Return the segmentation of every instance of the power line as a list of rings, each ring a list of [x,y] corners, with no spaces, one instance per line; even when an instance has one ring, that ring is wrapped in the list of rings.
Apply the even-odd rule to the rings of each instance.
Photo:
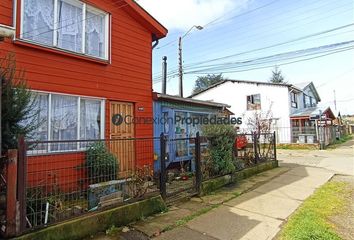
[[[296,63],[306,61],[315,59],[320,58],[334,54],[352,50],[354,50],[354,45],[353,47],[349,47],[347,48],[334,51],[321,55],[313,57],[307,58],[289,62],[283,63],[277,63],[277,66],[282,66]],[[246,69],[240,70],[230,71],[224,72],[226,71],[220,72],[207,72],[201,73],[203,72],[187,73],[184,74],[205,74],[224,73],[231,73],[248,71],[261,69],[268,68],[274,66],[274,64],[270,64],[270,65],[259,67]]]
[[[340,30],[354,25],[354,23],[350,24],[345,25],[319,32],[304,36],[300,37],[287,41],[274,44],[260,48],[255,49],[225,56],[213,59],[211,59],[199,62],[188,64],[184,66],[184,70],[190,69],[202,64],[221,60],[233,57],[239,56],[250,53],[259,51],[284,45],[290,43],[303,40],[309,38],[310,38],[321,35]],[[172,70],[168,73],[171,74],[176,72],[176,70]]]
[[[317,47],[282,53],[277,54],[260,58],[251,59],[226,65],[221,67],[214,67],[196,70],[188,72],[185,72],[185,74],[208,74],[217,72],[227,73],[240,72],[238,71],[225,71],[228,70],[251,66],[277,62],[281,61],[294,59],[302,57],[307,56],[322,54],[322,55],[306,59],[305,60],[315,59],[321,57],[340,52],[352,50],[354,46],[354,40],[350,41],[321,46]],[[302,59],[288,63],[278,64],[276,65],[285,65],[301,61],[305,61]],[[246,70],[254,70],[254,68]],[[171,73],[169,77],[173,76]],[[342,46],[342,49],[338,48]],[[261,68],[270,67],[268,66],[264,67]],[[160,81],[155,81],[156,83]]]
[[[255,42],[260,40],[256,39],[253,39],[253,41],[246,41],[248,42],[245,44],[249,44],[251,42]],[[320,18],[321,19],[316,19],[313,21],[307,23],[307,25],[312,22],[318,21],[324,18]],[[183,66],[188,67],[190,65],[195,64],[196,63],[192,63],[190,64],[186,64]],[[200,58],[204,56],[205,55],[198,55],[198,58]],[[289,28],[292,30],[296,28],[299,28],[297,27],[293,28]],[[236,46],[241,47],[242,45],[243,44],[239,45],[239,44]],[[283,31],[282,32],[285,32],[289,29],[287,29]],[[326,18],[330,17],[328,16],[324,17]],[[277,34],[282,33],[280,32],[278,32]],[[176,71],[175,68],[173,71]],[[348,11],[348,10],[349,9],[345,10]],[[264,39],[264,38],[265,37],[261,38]],[[195,48],[192,49],[195,50]],[[171,72],[173,70],[169,71]],[[238,40],[240,39],[239,37]],[[210,46],[209,49],[211,48]],[[248,35],[247,37],[249,37]],[[245,45],[244,43],[243,45]]]
[[[256,8],[242,13],[233,17],[234,18],[235,18],[246,15],[253,12],[271,5],[280,0],[275,0],[270,3],[266,4]],[[161,49],[172,44],[177,42],[179,40],[175,39],[161,46],[156,48],[157,49]],[[211,25],[218,20],[223,18],[224,16],[220,17],[219,17],[207,23],[202,27],[205,28],[210,25]],[[235,10],[236,8],[226,13],[227,14]],[[191,32],[190,34],[192,34]]]
[[[350,47],[352,48],[342,49],[344,50],[338,50],[334,52],[327,53],[319,56],[312,57],[294,61],[284,63],[276,64],[279,66],[289,65],[292,64],[307,61],[324,57],[334,54],[335,54],[347,51],[354,50],[354,47]],[[221,72],[224,73],[230,73],[243,72],[257,70],[268,68],[274,66],[272,65],[269,65],[265,66],[257,67],[242,69],[243,70],[238,70],[226,72]],[[221,73],[219,72],[203,72],[205,73],[200,72],[198,73],[185,73],[188,74],[192,75],[197,74],[210,74]],[[174,78],[172,77],[170,77],[168,81],[169,81]],[[154,84],[158,83],[159,82],[155,82]]]
[[[250,45],[248,44],[252,43],[256,43],[263,40],[267,37],[269,37],[280,34],[288,32],[289,30],[293,31],[294,29],[305,28],[303,27],[308,27],[309,24],[333,17],[333,16],[340,15],[344,15],[342,14],[346,12],[350,12],[353,10],[345,8],[345,10],[340,12],[336,12],[335,14],[328,15],[329,12],[326,13],[326,15],[320,18],[317,18],[308,22],[307,22],[302,25],[298,25],[298,20],[294,22],[288,24],[284,27],[278,28],[272,28],[271,31],[267,31],[265,35],[262,33],[258,33],[251,35],[247,35],[243,37],[238,37],[242,35],[243,34],[238,34],[237,41],[246,40],[243,44],[238,44],[238,47]],[[229,37],[225,36],[231,32],[227,32],[226,34],[217,35],[218,37],[222,36],[223,37],[219,40],[213,41],[207,40],[209,44],[203,45],[203,41],[198,41],[197,46],[193,47],[193,51],[198,51],[198,49],[204,48],[211,49],[222,44],[222,45],[226,45],[227,41],[219,41],[224,39],[228,39],[232,40],[232,38],[227,38]],[[198,59],[202,58],[207,55],[206,52],[205,54],[200,55],[196,55],[191,59],[195,58],[199,58]],[[317,15],[312,15],[314,16],[307,17],[302,19],[302,20],[311,18],[312,17]],[[290,27],[295,24],[296,24],[295,27]],[[265,26],[268,24],[264,25]]]
[[[279,46],[285,45],[285,44],[294,42],[309,38],[328,33],[346,28],[353,26],[354,26],[354,23],[350,23],[352,24],[349,24],[341,26],[331,29],[315,33],[307,35],[297,38],[287,41],[275,44],[260,48],[248,51],[246,51],[239,53],[229,55],[213,59],[202,61],[198,63],[190,64],[194,66],[204,64],[202,63],[207,63],[211,62],[218,61],[242,55],[267,49],[272,48]],[[188,66],[187,64],[186,67]]]
[[[219,39],[221,35],[223,38],[221,39],[228,39],[227,36],[236,31],[238,32],[238,35],[242,35],[242,32],[240,32],[240,29],[247,28],[247,30],[243,32],[245,32],[246,33],[250,31],[248,30],[249,26],[247,23],[241,26],[242,27],[235,28],[231,31],[225,32],[227,33],[217,34],[217,32],[224,30],[222,29],[224,28],[219,28],[212,32],[216,32],[215,36]],[[289,12],[287,11],[282,11],[279,15],[276,11],[273,17],[272,13],[271,15],[263,15],[265,16],[264,20],[272,19],[276,19],[275,17],[278,17],[283,15],[289,17]],[[315,6],[315,8],[307,9],[307,11],[302,12],[302,14],[308,12],[314,12],[312,11],[321,7],[329,5],[327,2],[326,4],[319,6]],[[198,41],[197,45],[197,49],[205,44],[202,43],[208,41],[208,43],[216,41],[210,41],[210,38],[209,38],[203,41]],[[257,28],[261,29],[262,28],[268,25],[268,23],[264,24],[257,24]],[[312,5],[313,5],[319,2],[322,2],[322,0],[318,1],[313,1],[305,6],[309,7],[307,6]],[[297,20],[293,22],[297,24],[301,15],[297,14],[296,16]],[[331,11],[339,8],[337,2],[335,6],[335,7],[331,8]],[[309,16],[299,20],[304,20],[317,15],[317,14]],[[344,4],[346,5],[342,5],[339,7],[347,7],[348,4]],[[294,9],[301,9],[304,7],[302,6]],[[218,44],[220,44],[220,40],[216,40]],[[206,29],[202,32],[206,32],[209,30],[207,29]],[[262,19],[258,20],[262,23],[263,23]],[[176,40],[174,40],[169,43],[176,42]],[[346,8],[346,11],[348,11],[348,8]],[[246,37],[250,39],[250,36]],[[330,17],[331,16],[327,16],[326,18]],[[238,36],[238,40],[240,39]],[[196,49],[195,47],[194,50]]]

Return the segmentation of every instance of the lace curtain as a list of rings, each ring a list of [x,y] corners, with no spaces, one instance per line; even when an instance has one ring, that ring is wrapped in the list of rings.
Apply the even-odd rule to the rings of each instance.
[[[24,38],[36,41],[42,43],[51,45],[53,43],[54,13],[54,0],[24,0],[23,36]]]
[[[59,1],[59,13],[58,36],[58,47],[66,49],[71,51],[82,52],[82,6],[78,7],[67,3],[63,1]]]
[[[87,11],[86,16],[86,30],[85,28],[86,36],[86,52],[87,54],[99,57],[104,57],[105,49],[105,16],[103,15],[97,14]]]
[[[93,100],[81,99],[80,106],[80,139],[100,139],[101,113],[101,103],[102,102]]]
[[[78,106],[77,97],[56,95],[52,95],[51,112],[52,115],[51,120],[51,126],[52,140],[73,140],[77,139],[77,122]]]

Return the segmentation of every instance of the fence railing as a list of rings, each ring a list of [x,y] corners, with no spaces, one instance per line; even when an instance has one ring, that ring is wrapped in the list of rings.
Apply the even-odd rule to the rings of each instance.
[[[348,135],[349,131],[348,127],[344,126],[329,125],[323,126],[319,125],[319,126],[314,125],[314,126],[290,127],[280,127],[275,129],[277,139],[277,143],[284,144],[317,144],[323,147],[333,143],[337,139],[341,138],[343,136]]]
[[[126,204],[159,194],[165,199],[181,192],[192,194],[199,194],[202,181],[215,177],[231,173],[231,172],[207,172],[209,161],[213,156],[209,153],[212,140],[202,137],[197,133],[195,137],[171,139],[164,135],[156,138],[145,138],[59,141],[25,141],[22,137],[19,142],[18,155],[18,193],[20,205],[20,224],[21,232],[43,227],[95,211]],[[229,140],[231,147],[231,151],[225,151],[224,156],[230,159],[233,166],[232,171],[238,171],[276,158],[274,133],[263,133],[261,134],[243,134]]]
[[[129,203],[140,199],[148,195],[159,195],[159,189],[154,172],[154,145],[160,138],[134,138],[129,139],[82,140],[72,141],[46,141],[30,142],[20,141],[19,154],[23,158],[22,160],[25,176],[19,183],[19,187],[26,197],[22,200],[26,207],[22,210],[26,212],[23,222],[24,228],[30,229],[51,224],[82,215],[92,211]]]
[[[229,160],[222,163],[224,165],[233,165],[231,166],[220,166],[218,171],[212,170],[214,171],[210,171],[210,165],[213,161],[208,148],[201,147],[201,166],[203,174],[203,180],[214,178],[229,174],[233,172],[243,170],[243,169],[252,167],[263,162],[269,161],[276,160],[276,155],[275,132],[271,133],[261,133],[239,134],[236,135],[236,138],[231,141],[232,147],[231,151],[228,151],[227,154],[222,156],[224,160],[229,159]],[[211,139],[209,139],[209,144],[213,144]]]

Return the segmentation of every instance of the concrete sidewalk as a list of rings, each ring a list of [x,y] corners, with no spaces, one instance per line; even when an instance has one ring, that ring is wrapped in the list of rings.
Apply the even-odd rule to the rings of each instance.
[[[181,240],[208,239],[213,240],[217,239],[221,240],[232,239],[272,239],[279,231],[282,224],[299,206],[305,199],[313,193],[315,189],[319,187],[325,183],[333,176],[334,172],[326,169],[307,166],[300,166],[298,165],[289,171],[275,178],[253,190],[229,201],[224,203],[220,206],[192,220],[185,225],[163,233],[155,239],[162,240],[168,239]]]

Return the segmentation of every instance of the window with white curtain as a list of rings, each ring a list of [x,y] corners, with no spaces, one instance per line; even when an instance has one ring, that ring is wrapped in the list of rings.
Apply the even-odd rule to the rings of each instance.
[[[93,9],[88,8],[87,12],[86,17],[87,18],[85,31],[86,39],[86,44],[85,48],[86,50],[86,54],[95,56],[103,58],[105,54],[105,15],[98,12]]]
[[[21,38],[42,44],[54,47],[103,59],[108,59],[108,14],[87,4],[77,0],[22,0],[23,5],[22,16]]]
[[[91,139],[99,139],[101,134],[101,101],[85,99],[81,99],[80,102],[80,139],[90,140]]]
[[[58,26],[58,47],[72,51],[77,52],[82,52],[82,38],[83,32],[82,27],[83,29],[82,23],[83,17],[82,13],[83,9],[83,4],[79,2],[68,2],[64,0],[60,0],[58,3],[58,19],[59,17]]]
[[[22,37],[26,39],[49,45],[53,44],[54,32],[54,0],[23,0],[23,14],[22,33]]]
[[[51,140],[73,140],[77,139],[78,117],[78,102],[76,97],[61,95],[55,95],[53,94],[51,98],[51,120],[50,118],[51,125]],[[52,146],[52,150],[71,150],[76,147],[74,144],[62,144],[60,145],[56,145]]]
[[[103,138],[104,115],[103,100],[97,99],[79,97],[75,96],[46,93],[35,93],[35,110],[37,113],[36,121],[40,121],[38,125],[39,127],[34,132],[32,139],[39,141],[43,141],[52,140],[56,141],[75,140],[91,140]],[[80,147],[75,143],[64,142],[59,144],[55,143],[50,144],[49,149],[35,149],[38,150],[59,151],[76,150]]]

